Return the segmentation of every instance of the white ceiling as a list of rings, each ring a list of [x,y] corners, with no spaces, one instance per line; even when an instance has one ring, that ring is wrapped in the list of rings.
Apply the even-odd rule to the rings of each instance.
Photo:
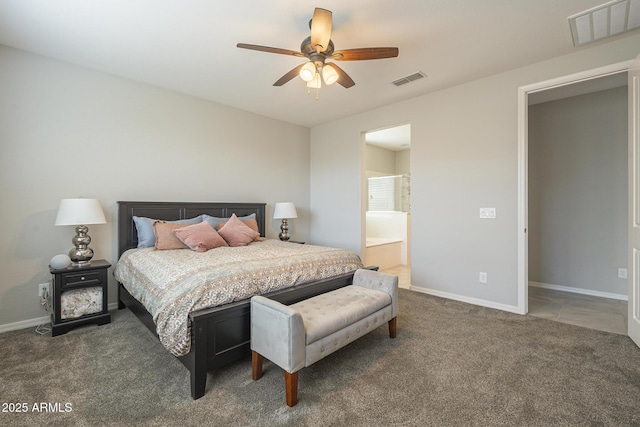
[[[366,143],[393,151],[401,151],[410,149],[411,141],[411,131],[410,124],[406,124],[379,130],[370,131],[365,134],[365,139]]]
[[[273,118],[306,126],[312,126],[486,76],[585,48],[574,48],[567,17],[600,4],[605,0],[367,0],[305,2],[298,0],[248,0],[238,1],[202,0],[1,0],[0,5],[0,44],[206,99]],[[345,89],[338,85],[321,88],[318,101],[313,94],[308,96],[305,84],[297,78],[281,87],[271,86],[278,78],[302,62],[300,58],[235,48],[239,42],[298,50],[301,42],[309,33],[308,22],[316,6],[333,11],[332,39],[337,50],[361,47],[398,46],[399,58],[373,61],[343,62],[338,63],[357,82],[353,88]],[[398,87],[389,82],[417,71],[423,72],[429,77]],[[637,34],[637,30],[617,37]]]

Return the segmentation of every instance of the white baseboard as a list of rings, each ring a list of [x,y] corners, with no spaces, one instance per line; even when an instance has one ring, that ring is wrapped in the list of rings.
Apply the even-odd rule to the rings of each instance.
[[[43,316],[43,317],[31,319],[2,325],[0,325],[0,333],[2,333],[28,328],[35,327],[41,324],[50,323],[50,316]]]
[[[3,333],[18,330],[34,327],[43,324],[50,323],[50,316],[47,315],[42,317],[25,320],[2,325],[0,325],[0,333]],[[108,305],[108,310],[110,311],[115,310],[119,307],[117,302]]]
[[[436,296],[467,303],[474,305],[495,309],[518,314],[524,314],[519,311],[517,306],[512,306],[474,298],[459,295],[441,291],[411,285],[410,289],[414,291]]]
[[[530,281],[529,286],[567,292],[580,294],[599,297],[612,299],[624,301],[628,301],[628,297],[627,295],[611,293],[604,292],[580,288],[570,287],[545,283]]]

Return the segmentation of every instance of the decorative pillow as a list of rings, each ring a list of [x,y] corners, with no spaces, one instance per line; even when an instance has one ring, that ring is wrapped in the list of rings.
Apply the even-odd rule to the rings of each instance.
[[[259,235],[259,229],[258,224],[255,218],[244,219],[242,218],[237,218],[254,231],[258,232]],[[227,222],[227,219],[223,219],[222,221],[218,222],[215,226],[216,230],[220,230]]]
[[[207,214],[203,214],[202,219],[212,225],[217,230],[219,230],[229,218],[222,218],[210,216]],[[251,219],[256,220],[256,214],[254,213],[246,216],[238,217],[241,221],[246,221]],[[257,228],[257,220],[256,222],[256,228],[255,230],[259,232]]]
[[[257,231],[253,230],[242,221],[234,214],[233,214],[223,227],[218,230],[218,232],[230,246],[234,247],[237,246],[245,246],[261,236]]]
[[[184,226],[173,231],[177,238],[185,244],[192,250],[200,252],[206,252],[207,250],[223,246],[228,246],[228,244],[208,222],[204,221],[197,224]]]
[[[156,250],[181,249],[188,248],[181,240],[176,237],[173,231],[186,226],[182,224],[163,222],[165,221],[155,221],[153,225],[156,240],[154,246]]]
[[[132,216],[137,230],[138,240],[138,248],[154,247],[156,242],[153,226],[153,224],[159,220],[145,217]],[[188,225],[202,222],[202,216],[198,216],[198,217],[187,219],[172,221],[164,221],[162,222]]]
[[[223,218],[211,216],[207,214],[203,214],[202,217],[203,221],[208,223],[213,227],[215,227],[217,223],[226,221],[227,219],[228,218]]]

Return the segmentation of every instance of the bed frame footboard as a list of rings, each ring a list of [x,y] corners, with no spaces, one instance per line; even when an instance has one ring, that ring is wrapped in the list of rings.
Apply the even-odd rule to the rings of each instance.
[[[212,308],[200,310],[189,314],[189,319],[191,326],[191,349],[189,353],[178,358],[190,372],[190,386],[192,398],[197,399],[205,395],[207,373],[227,364],[250,356],[250,299]],[[287,305],[352,284],[353,272],[303,284],[264,295]],[[119,308],[127,307],[157,336],[155,325],[151,316],[146,310],[120,283],[118,289]],[[377,270],[376,266],[368,269]]]

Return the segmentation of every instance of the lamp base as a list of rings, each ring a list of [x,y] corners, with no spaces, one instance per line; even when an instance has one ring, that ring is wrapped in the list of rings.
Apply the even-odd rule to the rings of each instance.
[[[76,236],[73,237],[72,242],[75,246],[75,248],[71,249],[68,254],[73,266],[76,267],[88,266],[95,253],[88,246],[92,240],[88,234],[87,235],[88,229],[85,225],[76,226]]]
[[[280,234],[279,232],[279,237],[281,241],[287,241],[291,238],[288,232],[288,220],[286,219],[282,219],[281,232]]]

